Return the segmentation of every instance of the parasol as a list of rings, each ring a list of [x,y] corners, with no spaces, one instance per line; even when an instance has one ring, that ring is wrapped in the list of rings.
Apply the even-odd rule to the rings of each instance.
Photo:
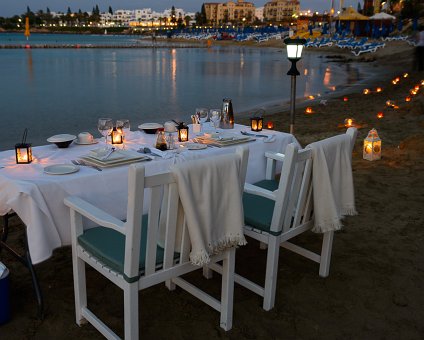
[[[25,30],[24,34],[28,41],[29,35],[30,37],[30,32],[29,17],[26,17],[25,24]]]

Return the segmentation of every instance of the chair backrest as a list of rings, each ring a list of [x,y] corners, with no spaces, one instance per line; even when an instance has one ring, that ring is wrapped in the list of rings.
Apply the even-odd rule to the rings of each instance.
[[[300,227],[305,228],[311,227],[313,223],[312,211],[313,207],[312,182],[312,151],[308,149],[299,150],[298,146],[293,143],[286,147],[284,160],[276,196],[277,198],[275,203],[273,216],[270,230],[274,232],[286,232]],[[345,133],[351,137],[351,151],[353,149],[357,134],[357,128],[349,128]]]
[[[294,228],[304,223],[308,223],[311,217],[312,181],[311,182],[312,156],[311,150],[299,150],[299,147],[293,143],[287,146],[276,196],[276,200],[270,229],[273,233],[281,231],[286,232],[291,228]]]
[[[125,247],[124,274],[131,279],[139,275],[140,240],[142,236],[143,210],[144,202],[148,195],[149,204],[147,210],[147,232],[146,249],[141,251],[145,253],[144,275],[151,275],[161,269],[170,267],[175,263],[183,264],[189,261],[190,245],[190,240],[187,229],[182,222],[183,229],[177,231],[177,222],[183,221],[184,217],[179,198],[179,194],[176,181],[171,172],[148,176],[145,175],[145,167],[141,164],[134,164],[129,167],[128,186],[128,198],[127,219],[125,223],[125,234],[126,238]],[[240,162],[240,170],[239,174],[240,184],[240,196],[242,193],[242,186],[245,180],[248,157],[248,149],[244,147],[237,147],[236,156]],[[159,243],[163,249],[161,256],[161,264],[159,267],[157,252]],[[175,261],[176,250],[179,254],[179,260]],[[200,162],[203,160],[199,159],[191,162]]]

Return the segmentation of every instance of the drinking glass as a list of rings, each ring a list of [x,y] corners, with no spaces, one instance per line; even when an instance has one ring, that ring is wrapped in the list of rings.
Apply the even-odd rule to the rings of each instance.
[[[97,127],[99,132],[105,137],[105,142],[107,145],[107,136],[112,132],[113,126],[113,120],[110,118],[99,118],[98,121]]]
[[[197,108],[196,111],[196,115],[198,118],[202,126],[207,121],[208,117],[208,109],[204,108]]]
[[[127,119],[120,119],[116,121],[116,127],[117,129],[121,129],[124,139],[124,141],[126,136],[130,131],[130,121]]]
[[[213,124],[215,131],[216,132],[217,132],[217,128],[221,117],[221,110],[219,109],[211,109],[210,112],[210,120]]]

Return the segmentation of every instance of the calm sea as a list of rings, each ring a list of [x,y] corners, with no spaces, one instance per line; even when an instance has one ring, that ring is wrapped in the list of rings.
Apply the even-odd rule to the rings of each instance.
[[[148,48],[132,49],[79,49],[75,48],[59,49],[0,49],[0,108],[2,124],[0,150],[12,148],[20,139],[25,127],[29,128],[28,140],[35,145],[45,144],[47,138],[54,134],[65,133],[77,134],[82,131],[89,131],[98,136],[96,124],[98,117],[126,118],[130,119],[132,129],[145,122],[164,122],[171,119],[182,120],[188,122],[196,107],[220,108],[224,97],[232,98],[237,119],[237,113],[272,104],[282,104],[290,99],[290,77],[286,75],[290,65],[284,49],[232,47],[193,48],[149,47],[150,41],[142,41],[136,38],[123,36],[49,35],[31,34],[29,44],[145,44]],[[335,63],[315,53],[305,51],[303,59],[297,64],[302,76],[297,77],[297,97],[319,95],[323,98],[330,93],[347,85],[352,85],[364,80],[368,72],[363,65]],[[22,34],[0,34],[0,44],[26,44]]]

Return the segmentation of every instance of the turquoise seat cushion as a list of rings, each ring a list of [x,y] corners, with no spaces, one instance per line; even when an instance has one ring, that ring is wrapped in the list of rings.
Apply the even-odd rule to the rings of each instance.
[[[257,195],[247,193],[243,193],[243,200],[244,216],[245,224],[250,226],[256,229],[264,231],[269,233],[273,235],[278,235],[282,232],[274,232],[270,231],[270,229],[275,203],[274,201]],[[264,180],[253,184],[255,185],[271,191],[275,191],[278,187],[279,182],[274,180]]]
[[[138,280],[139,276],[131,278],[127,277],[124,273],[125,241],[125,236],[122,234],[112,229],[103,227],[96,227],[83,231],[85,232],[78,237],[78,243],[87,251],[106,265],[112,269],[123,275],[127,282],[133,282]],[[147,215],[144,215],[142,221],[142,229],[140,253],[139,264],[139,272],[142,273],[145,267],[145,257],[147,238]],[[164,249],[158,246],[157,248],[156,261],[156,265],[161,265],[163,261]]]

